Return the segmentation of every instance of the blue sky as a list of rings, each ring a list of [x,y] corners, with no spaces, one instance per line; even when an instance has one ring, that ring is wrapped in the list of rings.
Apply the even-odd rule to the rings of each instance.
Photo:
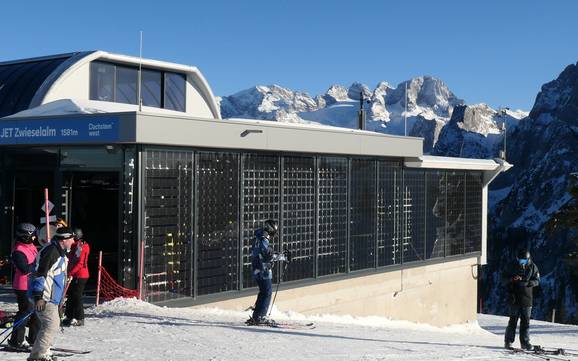
[[[444,80],[453,92],[468,103],[485,102],[495,107],[502,106],[530,110],[541,85],[555,78],[567,65],[578,62],[578,1],[569,0],[547,1],[522,0],[448,1],[313,1],[292,0],[200,1],[61,1],[3,1],[0,28],[0,61],[82,50],[101,50],[138,56],[139,30],[144,32],[144,57],[197,66],[204,74],[216,95],[228,95],[254,85],[276,84],[315,95],[324,93],[331,84],[349,85],[357,80],[373,88],[381,80],[393,85],[415,76],[430,75]]]

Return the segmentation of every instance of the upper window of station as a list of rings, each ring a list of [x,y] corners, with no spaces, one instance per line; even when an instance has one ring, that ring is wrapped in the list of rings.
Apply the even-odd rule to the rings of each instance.
[[[132,104],[137,104],[137,98],[138,68],[123,65],[96,61],[91,63],[90,70],[90,99],[94,100]],[[186,79],[184,74],[150,69],[142,69],[141,80],[141,92],[142,104],[146,106],[169,109],[184,112],[186,108]]]

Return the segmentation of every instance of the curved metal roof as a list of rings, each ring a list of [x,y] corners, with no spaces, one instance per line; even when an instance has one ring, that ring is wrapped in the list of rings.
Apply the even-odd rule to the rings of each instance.
[[[46,57],[28,59],[6,62],[0,62],[0,117],[10,115],[29,108],[31,102],[37,92],[49,77],[66,62],[79,53],[69,53]]]
[[[0,62],[0,118],[42,105],[49,93],[65,78],[65,74],[73,71],[87,63],[99,59],[110,60],[135,65],[141,63],[146,66],[182,72],[191,76],[193,85],[204,100],[215,119],[220,119],[220,109],[212,92],[206,80],[196,67],[177,64],[108,53],[103,51],[86,51],[50,56],[4,62]]]

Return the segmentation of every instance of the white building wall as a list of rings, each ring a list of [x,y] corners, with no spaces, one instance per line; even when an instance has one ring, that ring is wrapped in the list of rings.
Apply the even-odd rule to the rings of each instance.
[[[44,98],[41,104],[45,104],[54,101],[62,99],[76,99],[89,100],[90,84],[90,63],[84,63],[80,65],[74,65],[64,73],[58,79],[52,86]]]
[[[192,76],[187,74],[186,97],[186,113],[189,115],[202,118],[213,118],[213,115],[209,107],[208,107],[206,99],[202,96]]]

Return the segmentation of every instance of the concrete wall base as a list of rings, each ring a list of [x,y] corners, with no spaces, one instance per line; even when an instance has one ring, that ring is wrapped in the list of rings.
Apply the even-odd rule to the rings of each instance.
[[[378,316],[439,326],[467,323],[476,320],[477,276],[477,257],[467,259],[375,274],[288,289],[280,289],[275,304],[280,311],[292,311],[308,315],[330,314],[360,316]],[[196,307],[213,307],[236,310],[242,310],[255,303],[255,295],[204,304]]]

